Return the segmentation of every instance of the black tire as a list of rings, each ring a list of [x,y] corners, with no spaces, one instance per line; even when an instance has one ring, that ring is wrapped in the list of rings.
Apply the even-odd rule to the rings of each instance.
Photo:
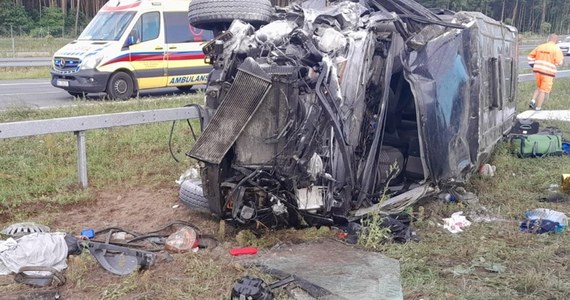
[[[108,82],[106,91],[108,96],[113,99],[127,100],[133,96],[134,90],[134,86],[133,79],[129,74],[120,71],[113,74],[110,78]]]
[[[189,22],[193,27],[209,30],[218,30],[226,28],[230,25],[233,20],[238,19],[251,24],[257,26],[269,23],[274,10],[271,4],[270,0],[193,0],[189,5],[189,11],[188,16]]]
[[[177,89],[181,91],[182,92],[187,93],[191,92],[193,86],[191,85],[189,86],[177,86]]]
[[[84,96],[88,93],[80,92],[74,92],[68,91],[68,92],[72,97],[77,98],[81,98],[86,97]]]
[[[183,204],[192,210],[202,212],[210,213],[210,209],[208,200],[203,196],[202,184],[200,180],[185,180],[181,183],[179,194],[179,198]]]

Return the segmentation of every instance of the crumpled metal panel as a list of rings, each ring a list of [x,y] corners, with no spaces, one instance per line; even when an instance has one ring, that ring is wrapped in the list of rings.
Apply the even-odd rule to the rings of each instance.
[[[499,73],[486,66],[487,61],[499,60],[503,57],[516,57],[514,45],[516,41],[514,32],[499,32],[506,29],[503,25],[488,18],[483,18],[476,14],[465,13],[462,20],[470,22],[470,26],[463,30],[453,30],[430,41],[423,47],[407,54],[404,58],[406,68],[405,75],[412,88],[418,110],[421,117],[421,130],[423,137],[423,145],[431,175],[438,182],[466,180],[470,173],[486,157],[507,128],[515,113],[514,90],[498,81],[505,77],[514,78],[517,69],[504,64],[496,66],[501,69]],[[501,87],[500,93],[509,93],[509,95],[488,92],[494,86]]]

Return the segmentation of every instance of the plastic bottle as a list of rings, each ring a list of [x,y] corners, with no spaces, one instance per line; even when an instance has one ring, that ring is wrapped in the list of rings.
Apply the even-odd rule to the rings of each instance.
[[[546,220],[559,223],[556,229],[556,232],[563,232],[568,225],[568,218],[564,213],[548,209],[542,208],[538,208],[525,213],[525,218],[532,220]]]

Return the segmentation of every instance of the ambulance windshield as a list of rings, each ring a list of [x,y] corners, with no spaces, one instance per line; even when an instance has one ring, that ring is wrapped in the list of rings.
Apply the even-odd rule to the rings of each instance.
[[[78,40],[95,40],[116,41],[120,39],[136,13],[133,11],[121,11],[117,12],[101,12],[96,15],[79,37]]]

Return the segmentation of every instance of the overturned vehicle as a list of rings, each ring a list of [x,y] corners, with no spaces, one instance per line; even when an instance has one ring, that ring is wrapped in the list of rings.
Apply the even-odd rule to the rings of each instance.
[[[515,98],[517,75],[517,30],[476,12],[434,11],[408,0],[350,2],[340,1],[326,5],[316,0],[272,8],[260,0],[251,2],[255,9],[245,11],[233,6],[240,1],[207,1],[193,0],[189,16],[192,26],[217,30],[218,36],[203,48],[213,67],[206,91],[202,134],[187,155],[201,162],[201,186],[209,211],[221,218],[230,219],[240,224],[262,224],[269,226],[331,225],[360,219],[372,212],[397,213],[421,198],[434,194],[444,188],[465,182],[476,168],[488,158],[495,144],[511,129],[515,114]],[[207,11],[207,3],[229,3],[226,19],[218,11],[203,17],[193,4]]]

